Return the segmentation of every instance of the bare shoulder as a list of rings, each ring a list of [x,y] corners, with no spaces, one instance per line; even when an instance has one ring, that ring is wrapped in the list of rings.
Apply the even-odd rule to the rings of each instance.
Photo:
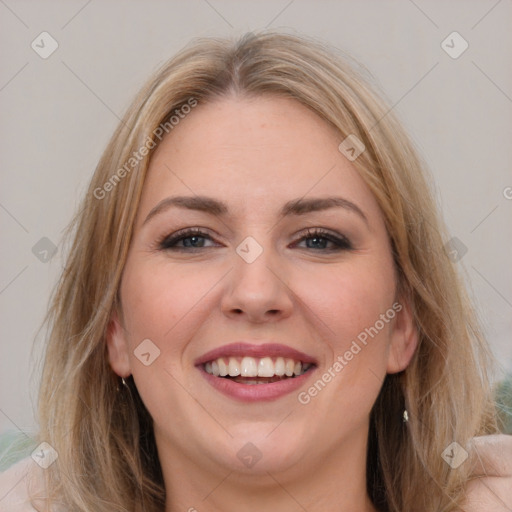
[[[473,465],[472,477],[466,488],[467,498],[463,511],[468,512],[512,512],[512,436],[504,435],[475,437],[470,445],[470,460]]]
[[[490,435],[473,438],[470,448],[473,452],[473,458],[475,465],[474,473],[483,473],[492,476],[512,476],[512,435]]]
[[[34,512],[35,510],[30,503],[29,494],[29,484],[32,485],[35,476],[37,479],[38,474],[34,469],[35,463],[30,457],[19,462],[0,474],[0,512]]]

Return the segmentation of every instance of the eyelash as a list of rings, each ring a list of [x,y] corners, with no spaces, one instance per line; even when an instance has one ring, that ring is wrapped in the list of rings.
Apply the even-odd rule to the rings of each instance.
[[[190,238],[197,237],[212,240],[211,236],[197,228],[188,228],[171,235],[167,235],[158,242],[158,249],[163,250],[169,250],[185,252],[195,252],[202,249],[207,249],[212,247],[176,247],[177,243]],[[305,248],[316,251],[321,250],[327,252],[350,251],[353,247],[349,239],[342,235],[337,236],[320,228],[309,228],[306,232],[296,243],[313,238],[324,239],[336,245],[336,247],[331,249],[321,248],[323,249]]]

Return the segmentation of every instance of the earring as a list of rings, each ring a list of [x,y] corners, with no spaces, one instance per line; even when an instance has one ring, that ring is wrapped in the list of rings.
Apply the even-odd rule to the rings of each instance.
[[[404,423],[408,423],[409,419],[408,412],[405,408],[404,410],[403,413],[403,421]]]
[[[126,380],[123,378],[125,377],[121,377],[121,381],[123,386],[126,387],[128,387]]]

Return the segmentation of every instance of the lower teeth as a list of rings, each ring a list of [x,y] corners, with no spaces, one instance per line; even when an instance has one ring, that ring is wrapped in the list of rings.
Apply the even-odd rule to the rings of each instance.
[[[267,378],[261,377],[257,378],[243,377],[237,376],[239,377],[231,377],[227,376],[223,378],[228,378],[233,381],[239,383],[250,385],[267,384],[280,381],[286,379],[291,378],[295,377],[280,376],[276,376]]]

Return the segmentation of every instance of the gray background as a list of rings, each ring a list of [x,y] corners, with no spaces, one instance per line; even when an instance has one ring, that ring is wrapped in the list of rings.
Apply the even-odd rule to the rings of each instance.
[[[0,432],[20,429],[29,433],[36,429],[33,412],[37,392],[39,345],[31,349],[45,312],[48,296],[63,265],[59,249],[53,257],[47,239],[59,248],[63,231],[75,210],[102,151],[130,100],[150,74],[195,36],[234,35],[267,27],[301,32],[328,41],[359,59],[372,73],[416,143],[434,175],[438,198],[452,237],[456,237],[467,251],[457,264],[464,271],[487,334],[503,371],[512,369],[512,141],[512,37],[511,32],[512,4],[511,0],[453,1],[289,1],[240,2],[215,0],[170,1],[26,1],[0,0],[0,43],[2,62],[0,81],[2,184],[0,191],[1,263],[0,283],[1,339],[0,370]],[[469,48],[455,60],[440,45],[455,30],[469,43]],[[49,48],[38,36],[47,30],[60,46],[45,60],[31,48],[31,42]],[[452,38],[444,44],[459,49],[461,44]]]

